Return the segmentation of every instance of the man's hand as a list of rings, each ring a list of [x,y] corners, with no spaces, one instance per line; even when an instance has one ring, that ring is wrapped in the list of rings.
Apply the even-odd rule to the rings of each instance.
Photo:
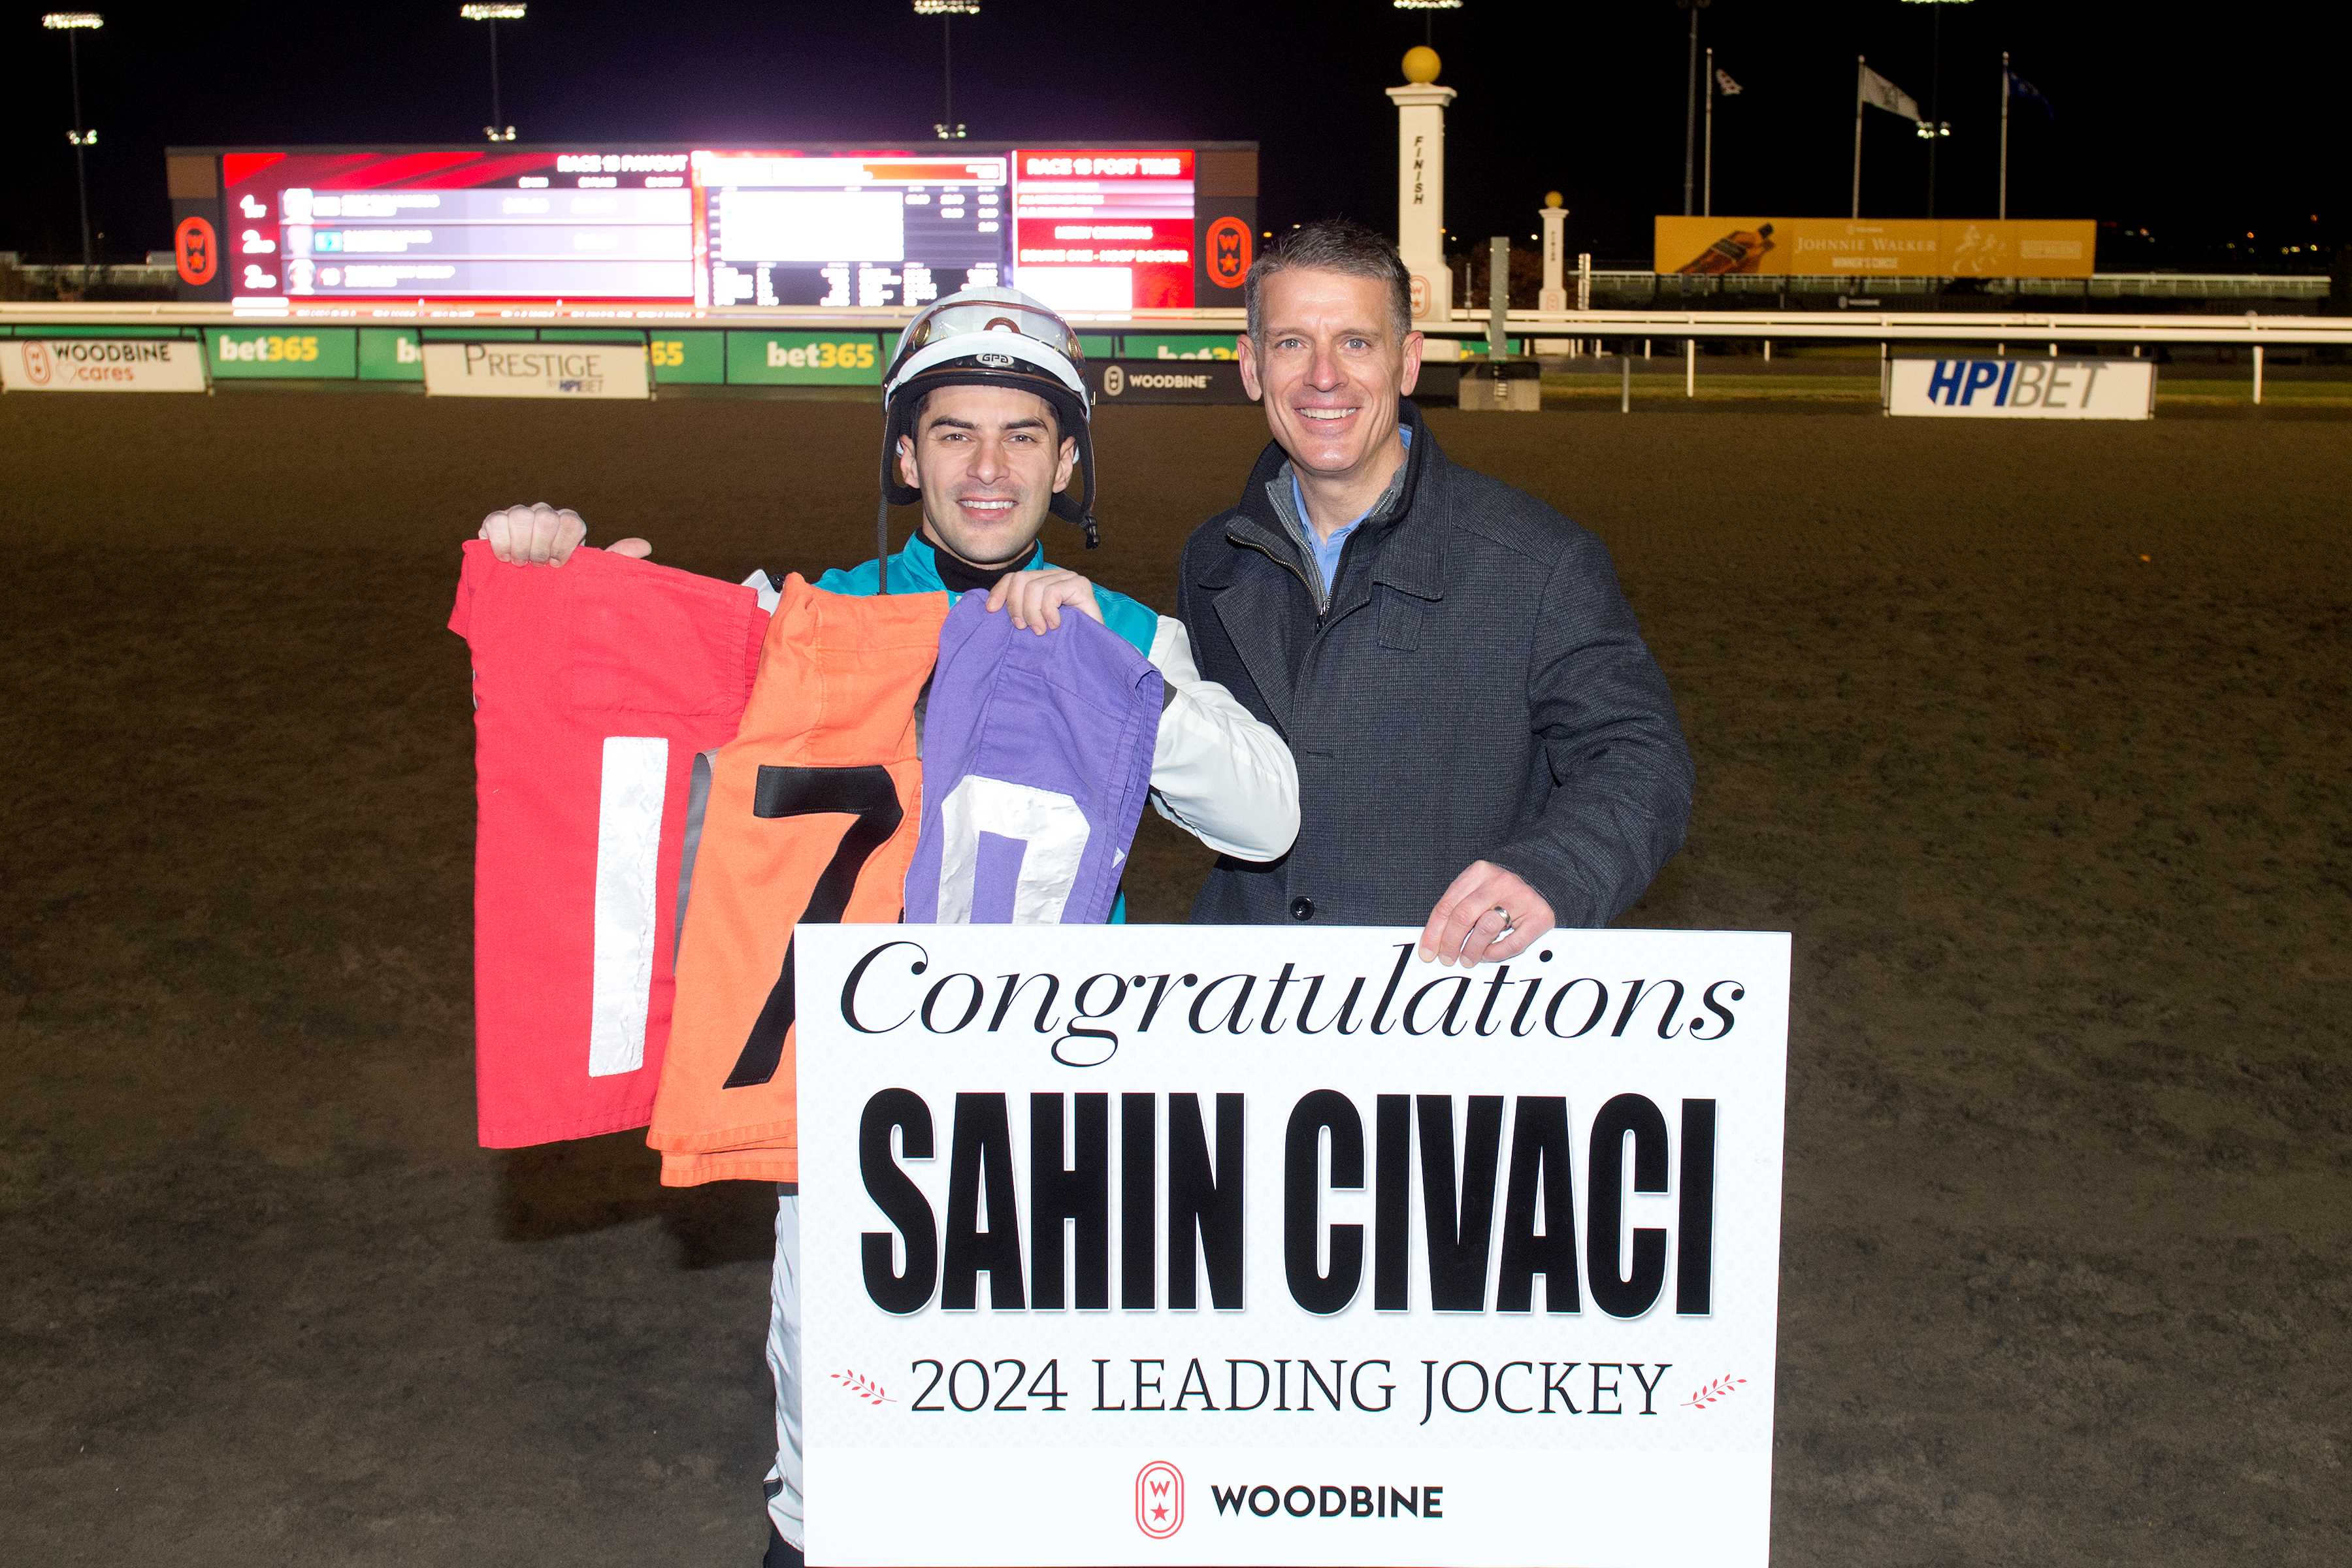
[[[503,563],[562,565],[585,539],[586,524],[576,511],[537,503],[530,506],[518,505],[486,516],[477,536],[491,543],[495,556]],[[643,538],[618,540],[607,548],[609,553],[641,559],[650,555],[652,547]]]
[[[1549,903],[1517,875],[1481,859],[1461,873],[1437,902],[1422,934],[1418,952],[1421,960],[1473,966],[1483,961],[1501,961],[1515,957],[1555,927],[1555,914]]]
[[[1063,606],[1071,606],[1102,625],[1104,620],[1091,581],[1066,569],[1010,572],[1000,578],[989,595],[987,610],[1009,609],[1014,626],[1034,631],[1038,636],[1060,626]]]

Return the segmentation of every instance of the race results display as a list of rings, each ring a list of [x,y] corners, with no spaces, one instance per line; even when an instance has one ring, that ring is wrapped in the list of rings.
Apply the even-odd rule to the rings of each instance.
[[[1255,223],[1255,147],[1223,143],[1211,149],[956,147],[952,152],[824,147],[174,151],[166,155],[176,224],[215,231],[198,265],[183,256],[182,297],[282,306],[294,315],[365,315],[370,302],[490,308],[508,305],[680,309],[908,309],[967,287],[1012,283],[1064,310],[1109,312],[1237,302],[1233,237]]]

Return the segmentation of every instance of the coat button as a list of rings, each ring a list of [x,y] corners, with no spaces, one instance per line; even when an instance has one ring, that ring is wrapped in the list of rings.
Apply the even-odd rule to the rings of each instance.
[[[1315,906],[1311,899],[1302,896],[1293,900],[1290,908],[1290,912],[1294,919],[1301,921],[1311,920],[1315,912]]]

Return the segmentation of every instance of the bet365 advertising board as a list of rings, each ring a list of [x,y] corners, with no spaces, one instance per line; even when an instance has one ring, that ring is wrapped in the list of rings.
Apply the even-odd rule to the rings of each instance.
[[[1763,1565],[1768,1543],[1790,947],[1785,934],[1562,931],[1507,963],[1467,971],[1420,962],[1413,931],[1096,928],[804,926],[797,935],[807,1559],[814,1564]]]

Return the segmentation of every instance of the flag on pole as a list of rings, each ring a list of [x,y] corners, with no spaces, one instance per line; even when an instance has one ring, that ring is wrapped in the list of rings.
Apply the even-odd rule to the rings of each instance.
[[[1725,97],[1739,95],[1744,89],[1724,70],[1718,67],[1715,72],[1717,89],[1720,95]]]
[[[1924,119],[1916,102],[1889,79],[1864,65],[1859,66],[1859,96],[1864,104],[1876,107],[1916,122]]]
[[[2043,94],[2026,79],[2011,69],[2007,73],[2008,89],[2011,96],[2030,101],[2039,106],[2047,118],[2054,120],[2054,108]]]

